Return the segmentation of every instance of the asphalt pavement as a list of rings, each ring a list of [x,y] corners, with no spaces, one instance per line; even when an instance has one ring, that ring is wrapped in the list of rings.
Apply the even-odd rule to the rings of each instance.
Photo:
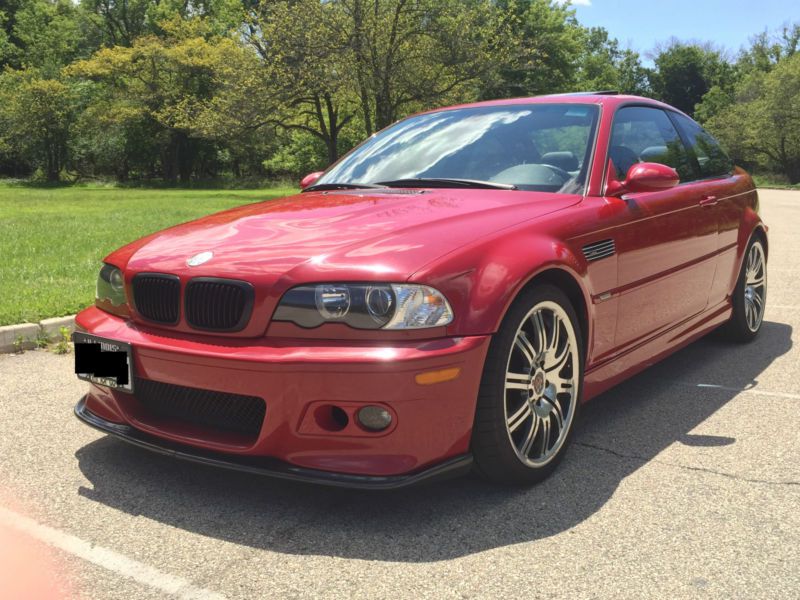
[[[500,598],[800,598],[800,350],[795,343],[800,327],[800,192],[760,191],[763,216],[770,228],[769,287],[764,328],[755,342],[739,346],[708,336],[587,404],[573,444],[556,474],[540,485],[525,489],[497,487],[469,477],[390,493],[369,493],[286,483],[195,465],[147,452],[98,433],[75,420],[71,410],[86,387],[73,376],[73,357],[38,351],[0,356],[0,526],[35,545],[61,575],[60,591],[82,598]]]

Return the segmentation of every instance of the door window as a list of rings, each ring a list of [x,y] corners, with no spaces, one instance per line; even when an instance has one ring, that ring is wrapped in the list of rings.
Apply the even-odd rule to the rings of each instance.
[[[713,137],[695,122],[684,115],[673,113],[673,118],[677,123],[688,142],[690,147],[697,159],[701,178],[706,178],[726,176],[731,174],[733,169],[733,163]]]
[[[618,179],[624,180],[630,167],[639,162],[652,162],[664,164],[674,168],[678,173],[681,182],[693,180],[695,174],[690,162],[688,153],[674,125],[667,115],[661,109],[637,106],[623,107],[615,113],[609,150],[609,158],[614,166]]]

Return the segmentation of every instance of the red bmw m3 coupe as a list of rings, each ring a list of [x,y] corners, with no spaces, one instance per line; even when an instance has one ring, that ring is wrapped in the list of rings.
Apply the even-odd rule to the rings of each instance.
[[[307,176],[298,195],[229,210],[150,235],[108,255],[99,273],[95,305],[77,315],[76,373],[91,384],[74,411],[87,424],[143,447],[200,462],[284,478],[363,488],[392,488],[474,469],[491,480],[519,484],[537,482],[551,473],[566,451],[582,403],[699,337],[721,326],[732,340],[750,341],[760,330],[766,299],[767,229],[759,218],[757,194],[750,176],[733,165],[713,137],[680,111],[649,99],[603,92],[496,101],[445,108],[408,117],[371,137],[324,172]]]

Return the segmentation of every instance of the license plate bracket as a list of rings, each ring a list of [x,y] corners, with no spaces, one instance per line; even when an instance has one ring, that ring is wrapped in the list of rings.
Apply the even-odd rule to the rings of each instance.
[[[75,372],[79,379],[128,393],[133,393],[133,361],[132,346],[127,343],[80,332],[74,332],[73,339],[75,350]]]

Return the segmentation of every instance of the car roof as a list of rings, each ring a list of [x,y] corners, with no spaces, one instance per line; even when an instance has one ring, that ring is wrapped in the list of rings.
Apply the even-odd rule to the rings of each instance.
[[[573,92],[575,93],[555,94],[517,98],[501,99],[470,103],[438,108],[421,113],[419,114],[465,108],[535,104],[594,104],[614,109],[621,104],[643,104],[679,112],[673,107],[653,99],[634,95],[617,94],[612,92]]]

